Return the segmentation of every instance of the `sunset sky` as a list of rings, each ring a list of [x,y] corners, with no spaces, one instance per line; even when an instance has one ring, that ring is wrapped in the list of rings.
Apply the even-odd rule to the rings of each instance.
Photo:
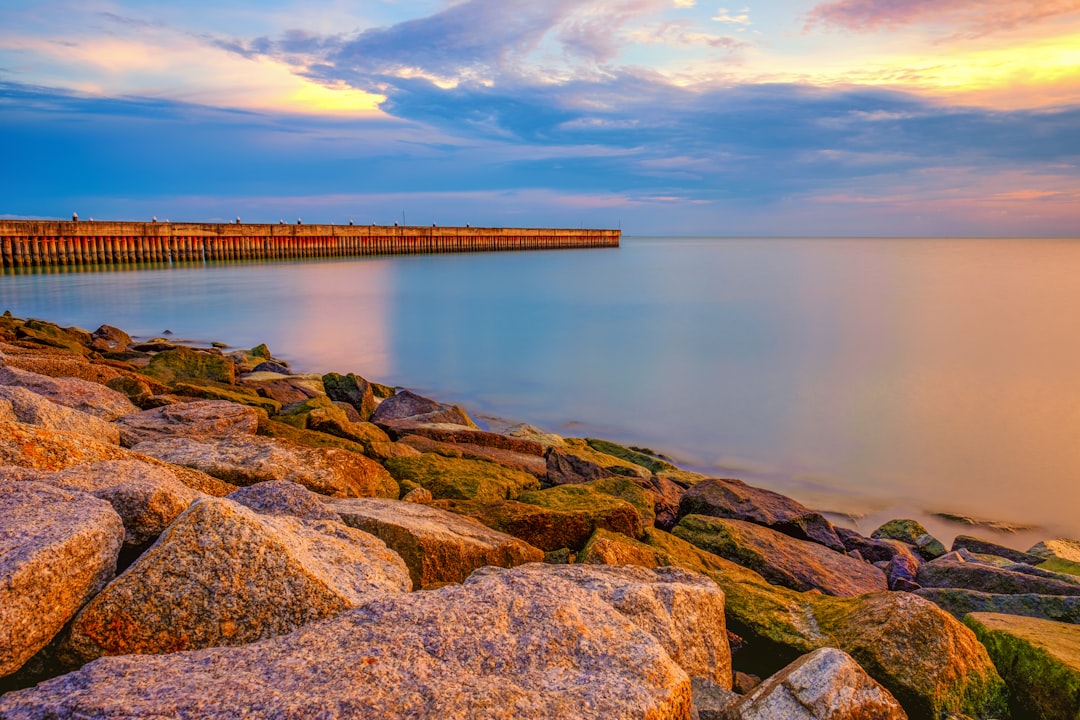
[[[713,0],[424,0],[311,1],[3,0],[0,17],[0,217],[138,219],[279,221],[487,225],[619,226],[628,234],[1080,236],[1080,0],[768,0],[725,5]]]

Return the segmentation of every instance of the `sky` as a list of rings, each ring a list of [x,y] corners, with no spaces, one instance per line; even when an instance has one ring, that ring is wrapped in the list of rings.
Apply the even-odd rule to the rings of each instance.
[[[1080,0],[622,0],[40,0],[1,0],[0,22],[0,217],[129,219],[202,221],[391,223],[490,226],[616,227],[636,235],[843,236],[1080,236]]]

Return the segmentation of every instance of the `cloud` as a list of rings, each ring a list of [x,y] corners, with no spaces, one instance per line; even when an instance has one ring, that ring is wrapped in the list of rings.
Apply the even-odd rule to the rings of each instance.
[[[978,36],[1031,24],[1059,16],[1080,12],[1080,0],[960,0],[833,0],[816,5],[808,15],[809,24],[858,31],[880,31],[908,25],[925,24],[957,28],[959,35]]]

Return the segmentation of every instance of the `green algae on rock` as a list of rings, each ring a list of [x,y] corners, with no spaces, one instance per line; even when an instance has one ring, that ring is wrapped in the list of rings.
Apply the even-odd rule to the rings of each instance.
[[[904,542],[915,547],[921,556],[929,561],[946,554],[946,550],[943,544],[935,538],[917,521],[909,519],[895,519],[885,523],[871,534],[871,538],[878,539],[891,539]]]
[[[181,380],[196,379],[209,380],[231,385],[236,383],[235,361],[219,353],[200,350],[184,346],[177,346],[170,349],[155,353],[143,373],[168,384]]]
[[[491,502],[519,497],[523,492],[539,488],[540,482],[529,473],[504,467],[487,461],[447,457],[433,453],[424,453],[415,457],[397,457],[386,460],[385,466],[398,482],[410,481],[429,490],[436,499],[474,500]]]

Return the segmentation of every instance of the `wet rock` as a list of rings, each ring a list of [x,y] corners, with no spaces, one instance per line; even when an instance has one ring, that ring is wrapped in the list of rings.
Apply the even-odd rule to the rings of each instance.
[[[399,494],[397,483],[383,467],[362,455],[334,448],[324,449],[309,448],[287,441],[255,436],[235,436],[220,438],[174,438],[138,443],[133,450],[167,462],[196,469],[235,485],[250,485],[261,482],[280,480],[295,482],[317,493],[339,497],[380,497],[397,498]]]
[[[209,380],[234,386],[236,379],[235,361],[217,351],[209,351],[181,346],[177,346],[157,353],[151,358],[149,364],[142,372],[166,384],[173,384],[178,381],[194,379]]]
[[[542,480],[547,477],[546,463],[543,458],[503,449],[470,444],[442,442],[418,435],[403,435],[398,444],[415,449],[419,453],[431,452],[446,457],[488,461],[509,468],[526,472]]]
[[[61,349],[77,354],[84,355],[88,353],[91,342],[91,334],[77,328],[62,328],[53,323],[33,319],[29,319],[15,330],[15,335],[19,340]]]
[[[549,447],[545,454],[547,482],[554,485],[573,484],[578,484],[601,478],[613,477],[615,473],[596,463],[566,452],[556,447]]]
[[[1050,720],[1065,720],[1080,717],[1080,626],[1046,620],[991,613],[973,613],[964,620],[984,645],[997,666],[1001,669],[1012,695],[1015,717],[1035,717]]]
[[[282,407],[288,405],[324,395],[320,377],[317,382],[310,376],[290,376],[273,373],[260,372],[244,376],[238,383],[243,386],[255,390],[259,395],[276,400]]]
[[[907,720],[908,716],[896,699],[883,687],[869,676],[850,655],[834,648],[822,648],[804,656],[765,681],[752,692],[727,708],[723,716],[727,720],[841,720]]]
[[[450,499],[492,501],[517,498],[522,492],[539,488],[539,481],[533,475],[485,461],[446,457],[432,453],[425,453],[416,457],[397,457],[386,460],[385,466],[396,480],[403,483],[407,481],[426,488],[438,499]]]
[[[1031,565],[1038,565],[1045,558],[1003,546],[1002,545],[967,535],[958,535],[954,540],[951,550],[964,549],[976,553],[993,555],[1007,559],[1013,562]]]
[[[1080,582],[1068,576],[1045,577],[966,560],[957,553],[951,553],[943,557],[920,566],[916,579],[921,586],[929,588],[963,588],[996,594],[1014,594],[1027,593],[1080,596]],[[1026,570],[1030,567],[1023,565]]]
[[[732,684],[731,660],[724,615],[724,595],[715,582],[703,576],[677,568],[648,569],[635,567],[529,564],[507,571],[488,568],[478,570],[470,581],[480,581],[487,576],[508,574],[515,577],[530,578],[539,584],[556,577],[592,594],[612,607],[649,635],[657,639],[674,661],[691,677],[702,677],[728,690]]]
[[[347,402],[358,412],[362,421],[368,421],[376,409],[377,405],[371,384],[365,379],[352,373],[345,375],[330,373],[322,376],[323,383],[326,393],[332,400]]]
[[[272,372],[282,374],[288,374],[290,370],[288,366],[278,361],[263,361],[253,367],[251,372]]]
[[[209,498],[199,500],[183,513],[132,566],[97,595],[74,619],[60,655],[83,664],[103,655],[167,653],[221,645],[239,645],[292,631],[312,621],[335,615],[376,595],[410,590],[408,572],[400,558],[376,538],[333,521],[304,521],[293,517],[261,515],[228,500]]]
[[[415,394],[406,389],[383,401],[371,415],[371,421],[385,427],[400,421],[408,420],[424,423],[445,423],[472,427],[476,427],[464,410],[457,406],[441,403]]]
[[[700,720],[723,720],[723,714],[726,709],[741,699],[741,695],[704,678],[692,677],[692,689],[693,707],[691,717]]]
[[[237,385],[230,385],[209,380],[193,379],[178,381],[173,384],[173,388],[176,394],[192,399],[221,400],[251,406],[262,410],[269,414],[275,414],[280,411],[280,403],[273,399],[263,397],[249,388]]]
[[[543,552],[523,541],[491,529],[476,521],[427,505],[379,499],[344,499],[331,502],[328,506],[348,525],[378,537],[403,558],[409,569],[414,589],[450,582],[462,582],[476,569],[485,566],[509,567],[543,560]]]
[[[132,342],[132,338],[122,330],[112,326],[106,325],[102,325],[91,334],[91,338],[90,347],[94,350],[100,352],[109,352],[124,351],[128,349]]]
[[[531,440],[539,443],[545,447],[560,447],[565,445],[565,441],[563,437],[553,433],[547,433],[531,425],[524,423],[511,426],[505,430],[505,434],[512,437],[517,437]]]
[[[920,586],[917,579],[920,563],[911,552],[902,552],[895,555],[886,567],[885,572],[890,590],[910,591],[917,590]]]
[[[741,664],[758,667],[763,674],[771,674],[803,654],[831,645],[849,653],[873,678],[887,688],[913,718],[935,718],[946,712],[962,712],[978,717],[1000,717],[1005,701],[1005,687],[984,649],[968,629],[932,603],[907,593],[881,592],[848,599],[800,592],[770,585],[757,573],[700,549],[672,535],[649,528],[640,545],[653,548],[657,565],[675,565],[708,575],[724,590],[728,628],[747,640],[747,647],[740,651]]]
[[[1027,593],[1023,594],[994,594],[957,588],[923,588],[914,592],[920,596],[931,601],[961,621],[967,613],[982,612],[1016,615],[1069,623],[1080,624],[1080,596],[1062,596]]]
[[[109,503],[122,520],[124,528],[124,546],[126,550],[138,551],[149,545],[193,502],[204,495],[182,483],[172,470],[133,458],[117,460],[108,460],[78,465],[55,472],[41,473],[37,481],[67,490],[87,493]]]
[[[672,531],[675,535],[713,553],[758,572],[763,578],[771,583],[801,591],[816,589],[830,595],[850,597],[887,589],[886,576],[876,567],[833,551],[819,544],[793,538],[765,527],[742,521],[688,514]]]
[[[162,407],[125,416],[117,421],[121,442],[126,447],[131,447],[145,441],[174,437],[208,438],[256,434],[260,415],[254,408],[220,400],[205,400]]]
[[[834,527],[848,553],[857,553],[867,562],[873,563],[882,562],[888,563],[899,553],[912,556],[918,560],[906,544],[893,540],[867,538],[855,531],[840,527]]]
[[[98,383],[74,378],[56,378],[31,372],[9,366],[5,366],[0,369],[0,385],[22,387],[46,398],[53,402],[88,414],[107,421],[111,421],[128,414],[138,412],[138,408],[125,396]]]
[[[289,481],[279,480],[258,483],[236,490],[225,498],[264,515],[285,515],[307,520],[328,520],[341,521],[340,516],[335,512],[314,493],[299,484]]]
[[[23,387],[0,385],[0,401],[11,409],[8,419],[24,423],[85,436],[110,444],[119,444],[121,434],[114,425],[90,414],[55,403],[45,397]]]
[[[508,436],[453,424],[402,421],[389,426],[391,438],[399,439],[407,435],[420,436],[443,443],[454,444],[462,444],[504,450],[541,458],[544,454],[545,448],[536,441]]]
[[[37,483],[0,481],[0,677],[12,674],[51,640],[86,601],[102,588],[113,576],[124,533],[122,522],[109,504],[84,493],[68,491]]]
[[[874,531],[870,536],[875,539],[887,539],[898,540],[914,547],[920,556],[930,561],[947,553],[944,546],[935,538],[917,521],[908,519],[898,519],[889,521]]]
[[[648,718],[652,720],[686,720],[690,710],[690,680],[657,641],[595,595],[557,577],[516,576],[507,571],[434,591],[383,597],[326,621],[252,645],[167,655],[105,658],[68,675],[27,690],[0,696],[0,715],[9,720],[30,720],[50,711],[57,716],[200,717],[204,716],[292,719],[319,717],[331,712],[372,719],[418,717],[490,720],[520,718]]]
[[[830,522],[819,513],[814,512],[792,499],[771,491],[753,487],[735,479],[709,479],[692,486],[682,496],[679,511],[680,517],[693,514],[746,521],[761,525],[798,539],[813,541],[838,552],[845,552],[844,546]]]

